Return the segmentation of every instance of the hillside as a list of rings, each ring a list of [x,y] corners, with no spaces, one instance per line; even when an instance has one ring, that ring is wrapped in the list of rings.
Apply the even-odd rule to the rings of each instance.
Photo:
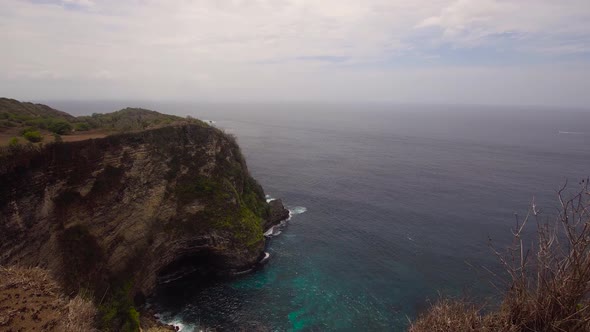
[[[178,116],[163,114],[158,112],[140,108],[128,108],[110,113],[95,113],[90,116],[83,116],[75,117],[69,114],[52,108],[46,105],[19,101],[6,98],[0,98],[0,146],[12,145],[26,143],[44,143],[58,141],[77,141],[92,138],[100,138],[111,134],[152,129],[171,124],[193,124],[206,125],[202,122],[192,118],[183,118]]]
[[[76,121],[75,117],[69,114],[52,108],[46,105],[27,102],[21,102],[14,99],[4,98],[0,98],[0,117],[3,121],[0,124],[5,126],[9,123],[16,125],[22,124],[35,119],[48,119],[63,120],[71,122]]]

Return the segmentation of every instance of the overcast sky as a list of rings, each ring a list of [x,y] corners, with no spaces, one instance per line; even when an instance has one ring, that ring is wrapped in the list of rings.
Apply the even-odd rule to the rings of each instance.
[[[400,102],[556,105],[588,108],[590,104],[590,0],[272,0],[29,0],[0,0],[0,95],[26,100],[57,99],[137,99],[193,101],[245,101]]]

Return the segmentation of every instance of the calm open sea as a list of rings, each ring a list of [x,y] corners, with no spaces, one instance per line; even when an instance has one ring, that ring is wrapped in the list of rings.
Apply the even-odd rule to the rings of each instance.
[[[161,111],[216,121],[216,125],[236,135],[246,157],[250,170],[272,197],[279,197],[296,213],[280,236],[272,238],[269,248],[271,260],[263,269],[233,281],[203,285],[186,280],[160,290],[154,301],[167,320],[184,324],[184,331],[207,327],[229,330],[265,327],[278,331],[399,331],[440,292],[451,295],[494,296],[494,290],[488,282],[494,278],[483,267],[496,271],[499,265],[488,247],[488,236],[500,247],[508,244],[515,211],[523,215],[534,196],[537,203],[549,217],[556,209],[556,191],[567,179],[573,184],[590,175],[590,112],[549,109],[466,106],[358,105],[320,105],[298,104],[270,105],[201,105],[142,102],[98,102],[92,103],[48,102],[53,106],[75,114],[112,111],[124,106],[141,106]]]

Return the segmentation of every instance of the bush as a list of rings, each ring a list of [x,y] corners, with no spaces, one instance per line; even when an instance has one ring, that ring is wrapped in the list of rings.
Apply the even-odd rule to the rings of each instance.
[[[67,122],[62,120],[57,120],[59,121],[55,121],[48,125],[48,130],[49,130],[54,133],[61,135],[67,134],[71,132],[72,128],[71,124]]]
[[[89,124],[85,122],[80,122],[82,123],[76,123],[75,126],[75,130],[78,131],[86,131],[90,130],[90,126]]]
[[[43,139],[43,137],[39,131],[33,130],[28,130],[24,132],[23,137],[29,141],[33,143],[41,142]]]

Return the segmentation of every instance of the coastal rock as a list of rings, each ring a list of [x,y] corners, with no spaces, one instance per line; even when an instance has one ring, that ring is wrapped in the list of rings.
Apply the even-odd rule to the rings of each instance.
[[[266,230],[275,225],[279,224],[280,222],[289,218],[289,211],[285,208],[281,199],[276,199],[269,202],[269,206],[270,210],[269,217],[267,220],[264,228]]]

